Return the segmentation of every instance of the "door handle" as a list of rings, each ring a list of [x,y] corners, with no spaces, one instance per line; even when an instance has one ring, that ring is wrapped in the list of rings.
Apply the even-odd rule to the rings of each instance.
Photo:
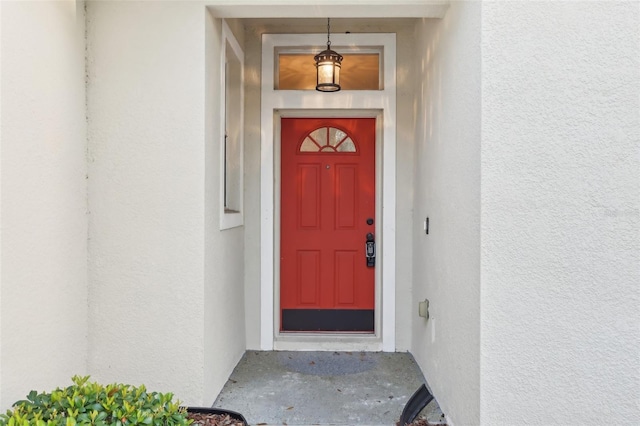
[[[374,267],[375,265],[376,250],[374,237],[374,233],[368,233],[366,236],[365,250],[366,262],[366,267]]]

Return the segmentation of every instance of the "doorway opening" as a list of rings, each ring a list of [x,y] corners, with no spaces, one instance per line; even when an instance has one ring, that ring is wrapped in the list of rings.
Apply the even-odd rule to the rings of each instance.
[[[261,87],[261,254],[260,337],[262,350],[350,350],[395,351],[395,208],[382,209],[382,205],[395,206],[396,153],[395,106],[395,33],[359,34],[336,34],[335,45],[355,46],[368,50],[377,49],[385,53],[380,74],[384,80],[380,90],[345,90],[328,95],[306,90],[277,90],[275,86],[277,53],[283,49],[313,49],[324,39],[318,34],[262,34]],[[301,306],[280,306],[284,300],[281,296],[281,273],[297,275],[299,271],[309,271],[303,280],[321,280],[319,266],[312,266],[317,259],[321,262],[322,254],[305,252],[293,264],[310,266],[297,266],[290,272],[281,269],[281,168],[284,153],[281,153],[281,121],[288,118],[343,119],[365,118],[374,123],[375,139],[373,160],[375,179],[375,209],[373,217],[364,217],[364,224],[369,218],[374,220],[372,236],[376,251],[375,266],[368,271],[374,277],[373,304],[347,306],[353,290],[355,300],[363,300],[356,289],[338,285],[338,292],[343,291],[340,302],[330,307],[334,312],[344,307],[345,315],[357,315],[361,319],[345,318],[339,322],[357,324],[350,330],[324,323],[318,327],[317,318],[295,330],[286,317],[295,312],[287,312],[283,317],[283,308],[297,309]],[[336,295],[336,264],[343,280],[350,273],[359,274],[349,265],[366,264],[364,256],[368,231],[358,237],[358,248],[332,254],[333,296]],[[297,287],[293,294],[301,294],[300,303],[307,308],[325,309],[324,302],[312,301],[317,284]],[[303,148],[304,139],[323,126],[319,126],[298,137],[299,149],[310,149],[309,140]],[[300,157],[309,158],[318,155],[302,150]],[[341,125],[326,125],[327,132],[333,132],[329,128],[341,129]],[[320,149],[331,150],[317,141]],[[303,316],[315,316],[309,312],[302,312]],[[349,173],[345,167],[343,181]],[[337,163],[329,166],[334,172]],[[320,318],[328,313],[318,312]],[[299,317],[293,323],[302,322]]]

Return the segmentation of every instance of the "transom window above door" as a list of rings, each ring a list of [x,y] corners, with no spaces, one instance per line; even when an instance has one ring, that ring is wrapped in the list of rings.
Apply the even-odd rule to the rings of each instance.
[[[342,90],[382,90],[382,76],[380,71],[382,67],[382,52],[366,52],[352,53],[340,51],[343,56],[341,71],[340,83]],[[316,84],[316,71],[314,57],[315,53],[305,52],[276,52],[276,73],[275,90],[315,90]]]
[[[307,135],[300,146],[300,152],[307,152],[311,153],[326,152],[330,153],[334,152],[349,153],[354,153],[358,151],[355,143],[348,134],[341,130],[333,127],[322,127],[313,131]]]

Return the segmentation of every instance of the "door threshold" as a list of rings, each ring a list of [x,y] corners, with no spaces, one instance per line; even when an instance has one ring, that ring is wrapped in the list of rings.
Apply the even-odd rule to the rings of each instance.
[[[339,333],[324,334],[295,332],[297,333],[282,333],[275,337],[274,342],[274,350],[309,351],[358,351],[377,352],[382,351],[382,342],[380,337],[373,334]]]

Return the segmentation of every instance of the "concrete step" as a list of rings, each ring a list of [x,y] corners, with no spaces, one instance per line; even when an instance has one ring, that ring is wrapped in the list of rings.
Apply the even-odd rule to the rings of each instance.
[[[413,357],[407,353],[355,352],[338,352],[248,351],[237,366],[215,402],[213,406],[241,412],[250,424],[255,426],[284,425],[292,426],[315,425],[395,425],[408,399],[425,380]],[[435,401],[422,411],[431,420],[439,420],[441,413]]]

